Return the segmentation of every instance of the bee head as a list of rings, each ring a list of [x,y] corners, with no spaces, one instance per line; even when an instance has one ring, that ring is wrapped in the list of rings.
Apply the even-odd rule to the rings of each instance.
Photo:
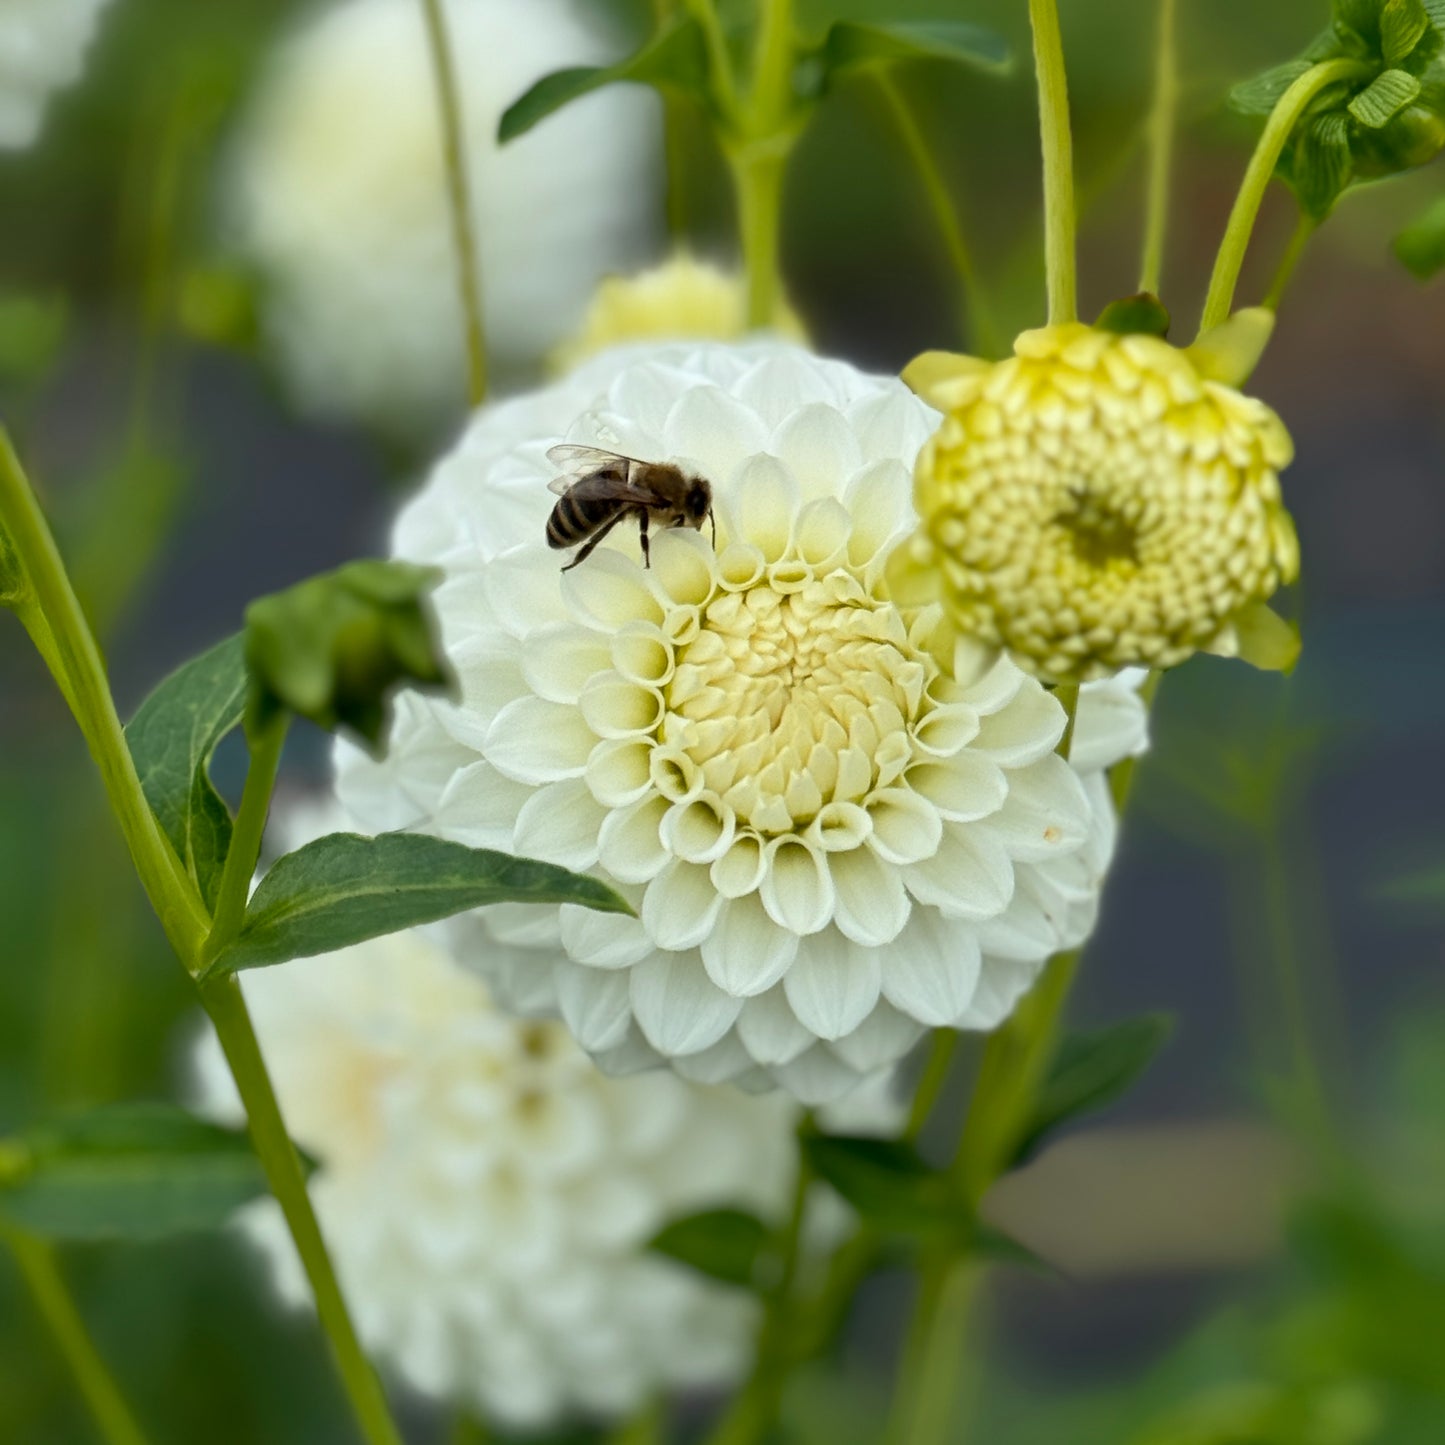
[[[699,527],[706,518],[711,508],[711,488],[705,480],[697,479],[690,487],[684,500],[684,507],[689,520],[692,525]]]

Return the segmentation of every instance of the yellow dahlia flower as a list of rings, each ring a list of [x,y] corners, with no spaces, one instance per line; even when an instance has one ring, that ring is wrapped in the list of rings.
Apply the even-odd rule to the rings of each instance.
[[[890,580],[900,598],[942,598],[959,631],[1008,651],[1020,665],[1041,678],[1070,683],[1105,676],[1130,665],[1170,668],[1200,649],[1234,656],[1268,628],[1257,615],[1262,603],[1299,573],[1296,531],[1281,498],[1278,473],[1293,460],[1293,444],[1282,422],[1267,405],[1236,390],[1268,339],[1272,316],[1245,311],[1186,351],[1148,334],[1119,334],[1074,323],[1021,334],[1013,356],[997,364],[934,353],[917,360],[904,378],[946,417],[918,459],[914,497],[923,524],[891,561]]]
[[[662,264],[635,275],[608,277],[599,285],[579,332],[552,355],[553,370],[560,374],[612,346],[639,341],[702,340],[731,341],[743,338],[749,331],[746,281],[740,274],[701,260],[686,251],[678,251]],[[806,329],[791,307],[782,302],[772,328],[777,335],[806,344]]]

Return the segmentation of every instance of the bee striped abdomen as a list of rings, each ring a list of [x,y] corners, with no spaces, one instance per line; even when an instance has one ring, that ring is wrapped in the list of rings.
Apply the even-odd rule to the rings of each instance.
[[[618,513],[618,503],[614,498],[590,494],[586,483],[579,483],[559,498],[548,519],[546,533],[548,544],[554,549],[565,549],[583,541]]]

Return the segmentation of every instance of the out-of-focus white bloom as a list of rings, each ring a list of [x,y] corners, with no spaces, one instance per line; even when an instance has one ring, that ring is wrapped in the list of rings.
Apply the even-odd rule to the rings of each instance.
[[[85,51],[91,40],[100,13],[109,0],[0,0],[0,149],[20,149],[31,145],[39,134],[47,101],[54,90],[74,82],[81,73]]]
[[[616,1081],[600,1075],[558,1022],[521,1022],[494,1009],[483,984],[419,934],[405,934],[246,976],[244,987],[292,1135],[320,1162],[310,1190],[361,1334],[370,1348],[420,1391],[467,1404],[510,1426],[541,1425],[570,1413],[624,1415],[660,1389],[725,1384],[746,1368],[756,1311],[751,1297],[644,1249],[667,1221],[701,1209],[736,1206],[779,1220],[793,1185],[795,1109],[786,1100],[701,1088],[661,1073]],[[267,1254],[283,1297],[298,1307],[310,1296],[277,1207],[269,1199],[243,1212],[244,1229]],[[195,1052],[200,1103],[212,1115],[239,1119],[241,1112],[218,1048],[209,1034]]]
[[[779,342],[611,352],[551,389],[481,415],[398,523],[396,551],[444,570],[435,605],[462,694],[459,702],[404,698],[384,764],[341,749],[342,800],[371,829],[412,827],[601,874],[633,901],[639,917],[606,917],[577,908],[486,911],[455,930],[460,957],[488,972],[506,1003],[522,1011],[560,1012],[584,1047],[619,1073],[664,1061],[701,1082],[780,1083],[808,1103],[826,1101],[902,1055],[929,1025],[988,1029],[1004,1018],[1052,952],[1080,943],[1092,925],[1114,834],[1102,767],[1142,745],[1142,710],[1126,679],[1089,689],[1079,724],[1079,768],[1056,756],[1065,713],[1048,691],[1005,659],[978,674],[972,647],[954,641],[939,606],[901,610],[886,594],[884,559],[917,522],[910,502],[912,461],[939,419],[904,387]],[[633,529],[621,526],[583,565],[565,573],[543,543],[550,447],[564,439],[651,460],[682,460],[713,483],[717,531],[653,533],[651,570],[643,570]]]
[[[341,0],[313,16],[276,55],[240,138],[232,179],[231,212],[236,244],[268,282],[264,323],[300,403],[316,412],[413,433],[430,429],[462,410],[465,386],[464,334],[446,192],[440,118],[420,0]],[[571,0],[447,0],[446,13],[464,110],[464,136],[491,361],[503,371],[533,364],[577,326],[599,277],[635,264],[646,254],[656,200],[654,99],[635,87],[612,87],[578,102],[502,149],[495,140],[500,115],[537,79],[551,70],[610,59],[615,47]]]

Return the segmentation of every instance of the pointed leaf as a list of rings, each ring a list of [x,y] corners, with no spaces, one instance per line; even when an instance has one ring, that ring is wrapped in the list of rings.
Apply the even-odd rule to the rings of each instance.
[[[1230,92],[1229,103],[1235,111],[1249,115],[1269,115],[1290,86],[1312,68],[1311,60],[1301,58],[1278,65],[1236,85]]]
[[[1058,1278],[1059,1271],[1029,1247],[995,1226],[979,1223],[968,1238],[969,1253],[980,1260],[1023,1267],[1033,1272]]]
[[[803,1142],[810,1166],[871,1224],[880,1229],[912,1233],[939,1233],[957,1229],[963,1209],[952,1202],[946,1176],[930,1167],[909,1143],[865,1137],[814,1135]]]
[[[1167,1015],[1149,1015],[1092,1032],[1069,1034],[1060,1045],[1018,1150],[1020,1160],[1033,1153],[1046,1136],[1061,1125],[1085,1113],[1095,1111],[1121,1096],[1147,1067],[1172,1031],[1172,1021]]]
[[[1428,281],[1445,269],[1445,199],[1440,199],[1417,221],[1398,236],[1394,243],[1394,250],[1401,262],[1420,280]]]
[[[614,83],[641,83],[659,90],[681,92],[706,100],[708,81],[707,48],[698,22],[685,17],[660,32],[635,54],[609,67],[572,67],[543,76],[501,116],[498,139],[502,145],[526,133],[545,118],[592,91]]]
[[[264,1174],[244,1133],[202,1121],[167,1105],[126,1105],[69,1117],[0,1142],[0,1220],[41,1237],[70,1240],[153,1239],[185,1231],[220,1227],[238,1207],[267,1192]]]
[[[969,65],[1003,74],[1010,69],[1013,59],[1008,43],[1001,35],[985,27],[962,21],[917,22],[883,25],[843,21],[833,24],[817,56],[823,67],[825,84],[841,76],[874,67],[924,60],[937,60]]]
[[[1348,106],[1349,113],[1361,124],[1371,129],[1380,129],[1420,95],[1421,82],[1404,70],[1392,69],[1383,72],[1365,89],[1353,97]]]
[[[231,814],[209,779],[208,766],[217,746],[243,719],[247,688],[242,639],[238,634],[204,653],[175,671],[146,700],[125,732],[147,801],[170,842],[209,906],[214,904],[232,832]]]
[[[1352,158],[1347,117],[1337,112],[1330,112],[1317,117],[1304,128],[1296,144],[1292,162],[1292,177],[1297,195],[1303,208],[1313,217],[1321,218],[1329,213],[1351,179]]]
[[[1261,670],[1279,672],[1287,675],[1293,672],[1302,650],[1302,642],[1298,625],[1281,617],[1265,604],[1256,603],[1243,608],[1232,619],[1240,659]]]
[[[1387,0],[1380,13],[1380,29],[1382,55],[1386,65],[1397,66],[1409,57],[1430,28],[1430,18],[1420,0]]]
[[[393,833],[370,838],[352,834],[330,834],[279,860],[267,873],[251,899],[240,935],[209,967],[206,977],[328,953],[371,939],[440,920],[470,909],[497,903],[575,903],[604,912],[631,913],[628,904],[603,883],[552,865],[415,834]]]
[[[12,607],[21,603],[28,594],[28,582],[12,543],[3,526],[0,526],[0,606]]]
[[[728,1283],[748,1287],[754,1284],[757,1263],[769,1240],[770,1230],[760,1219],[746,1211],[725,1208],[698,1213],[670,1222],[649,1242],[650,1249],[688,1265],[708,1277]]]

